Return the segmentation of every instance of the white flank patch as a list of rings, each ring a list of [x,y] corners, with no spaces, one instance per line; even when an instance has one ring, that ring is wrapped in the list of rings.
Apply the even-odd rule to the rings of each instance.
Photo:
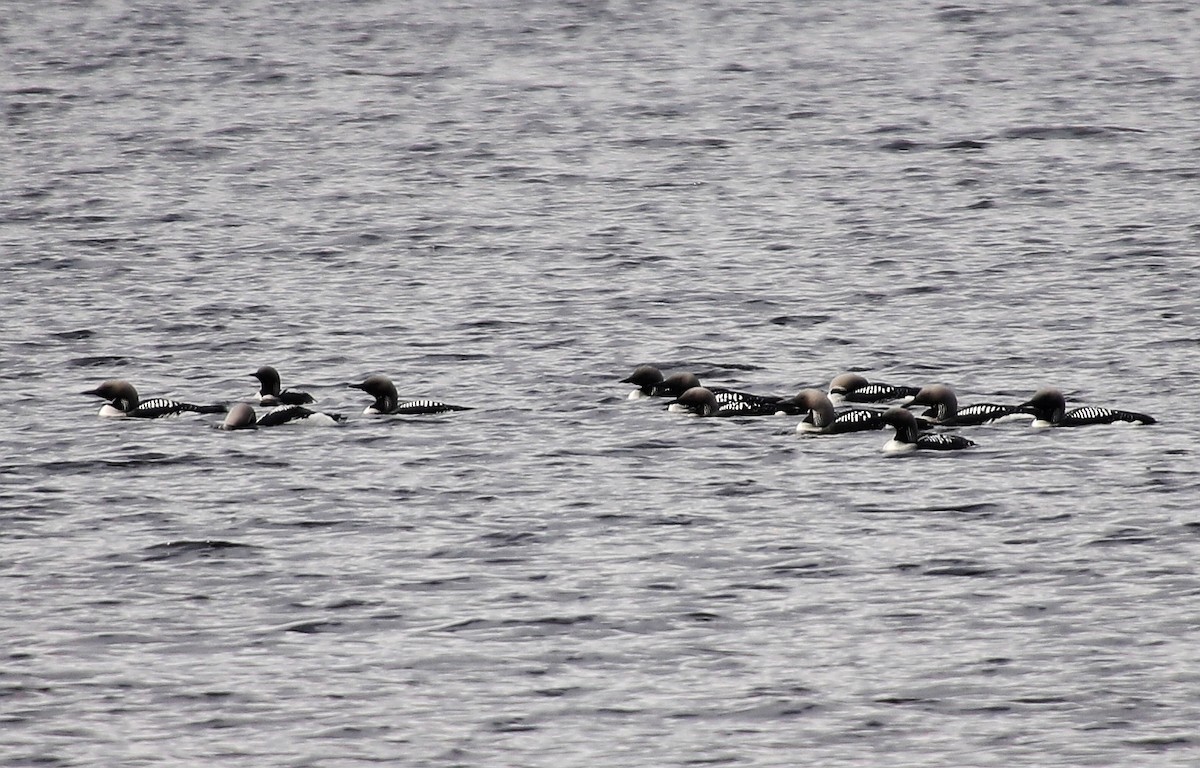
[[[996,424],[1023,421],[1030,418],[1029,414],[1025,413],[1011,413],[998,418],[986,423]]]
[[[894,438],[886,443],[883,448],[883,452],[888,455],[902,455],[916,451],[916,445],[913,443],[906,443]]]
[[[329,426],[335,426],[338,422],[329,415],[321,412],[315,412],[308,417],[298,420],[297,423],[310,426],[322,427]]]

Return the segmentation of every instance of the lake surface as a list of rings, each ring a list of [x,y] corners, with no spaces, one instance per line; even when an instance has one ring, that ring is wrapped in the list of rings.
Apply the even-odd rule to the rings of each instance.
[[[1200,8],[1189,2],[1107,3],[435,3],[15,3],[1,19],[0,340],[0,765],[458,766],[1193,766],[1200,762],[1200,465],[1197,461],[1200,263]],[[963,401],[1021,402],[1044,384],[1063,388],[1070,402],[1147,411],[1156,427],[1034,430],[1019,422],[964,430],[979,446],[961,454],[884,458],[885,432],[802,439],[793,418],[697,419],[664,412],[662,400],[628,401],[621,379],[642,362],[752,391],[789,395],[851,369],[888,383],[952,383]],[[202,402],[249,399],[263,363],[350,420],[340,428],[217,432],[212,416],[145,422],[96,419],[97,400],[79,395],[109,378],[131,379],[142,394]],[[392,376],[404,397],[436,397],[475,408],[446,416],[362,418],[363,394],[346,386],[376,372]]]

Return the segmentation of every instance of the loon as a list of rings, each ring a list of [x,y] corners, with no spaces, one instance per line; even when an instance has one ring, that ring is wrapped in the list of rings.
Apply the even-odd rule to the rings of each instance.
[[[849,409],[837,412],[828,396],[819,390],[810,388],[802,391],[790,400],[799,412],[806,412],[806,417],[797,425],[796,432],[823,435],[833,435],[860,431],[881,429],[885,426],[881,411],[858,408]]]
[[[469,407],[449,404],[433,400],[422,400],[400,401],[396,388],[388,377],[381,375],[374,375],[369,377],[360,384],[350,384],[351,388],[362,390],[375,398],[374,403],[364,409],[363,415],[391,414],[410,415],[432,414],[453,411],[471,410]]]
[[[918,419],[940,426],[975,426],[1029,413],[1028,409],[1019,405],[1007,405],[983,403],[960,407],[953,389],[946,385],[936,384],[923,387],[904,406],[909,407],[922,405],[930,407]]]
[[[314,411],[299,405],[285,405],[277,407],[258,417],[252,407],[246,403],[236,403],[229,411],[222,424],[218,425],[218,429],[227,430],[254,429],[261,427],[268,427],[286,424],[299,424],[323,426],[336,424],[345,420],[342,415]]]
[[[855,373],[844,373],[835,377],[829,384],[829,398],[837,405],[844,403],[883,403],[910,398],[918,393],[920,389],[916,387],[869,382],[865,377]]]
[[[1033,427],[1073,427],[1097,424],[1124,423],[1142,425],[1156,424],[1156,420],[1152,417],[1141,413],[1090,406],[1080,407],[1067,411],[1063,394],[1058,389],[1044,388],[1036,392],[1022,407],[1028,409],[1034,416]]]
[[[884,423],[895,428],[896,435],[883,446],[884,453],[894,455],[909,453],[919,450],[931,450],[942,451],[959,450],[975,446],[974,442],[961,436],[949,434],[920,434],[916,418],[911,412],[902,407],[894,406],[883,413],[881,417]]]
[[[728,409],[736,403],[742,403],[737,408],[741,410],[740,415],[770,415],[778,413],[797,413],[795,406],[783,397],[771,395],[762,395],[720,387],[710,387],[703,385],[697,376],[689,372],[680,372],[668,376],[655,385],[653,391],[655,395],[679,398],[689,389],[703,388],[712,393],[721,408]]]
[[[98,416],[108,418],[158,418],[186,413],[225,413],[226,405],[195,405],[162,398],[155,398],[141,402],[135,387],[126,380],[114,379],[105,381],[96,389],[83,392],[82,394],[98,396],[108,401],[99,411]]]
[[[265,406],[288,405],[301,405],[315,402],[314,398],[306,392],[287,390],[281,390],[281,381],[278,371],[272,366],[264,365],[251,375],[259,380],[261,386],[259,394],[259,404]]]
[[[774,402],[757,402],[752,400],[736,399],[722,401],[720,394],[704,386],[696,386],[688,389],[668,404],[668,410],[674,412],[685,412],[700,416],[735,417],[750,417],[775,415],[780,413],[779,404]]]
[[[636,368],[631,375],[621,380],[621,383],[633,383],[637,388],[631,391],[627,399],[633,400],[655,396],[657,387],[663,382],[664,378],[660,369],[651,365],[641,365]]]

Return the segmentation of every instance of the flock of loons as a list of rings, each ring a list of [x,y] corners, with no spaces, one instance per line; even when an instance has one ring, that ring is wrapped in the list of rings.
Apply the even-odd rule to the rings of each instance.
[[[97,389],[85,391],[81,394],[98,396],[106,401],[99,411],[99,417],[154,419],[191,413],[207,414],[222,413],[227,414],[217,428],[225,430],[253,429],[296,423],[315,425],[332,425],[346,420],[344,415],[315,410],[306,406],[316,402],[310,393],[281,388],[281,377],[273,366],[261,366],[252,376],[260,381],[258,404],[269,409],[260,416],[249,403],[199,405],[161,398],[141,400],[135,387],[128,381],[121,379],[106,380]],[[395,386],[387,376],[373,375],[358,384],[349,384],[350,388],[361,390],[374,398],[374,402],[363,410],[364,415],[389,414],[415,415],[470,410],[465,406],[453,405],[434,400],[401,400]]]
[[[827,392],[814,388],[803,389],[793,397],[763,395],[720,387],[703,386],[695,374],[682,372],[665,376],[657,366],[641,365],[620,382],[635,385],[628,399],[668,397],[667,410],[707,417],[747,417],[787,414],[803,416],[796,429],[801,434],[834,435],[892,427],[896,435],[884,445],[884,453],[899,454],[920,450],[953,451],[975,446],[970,439],[946,430],[1016,419],[1031,419],[1034,427],[1075,427],[1096,424],[1154,424],[1156,419],[1141,413],[1090,406],[1067,409],[1063,393],[1053,388],[1040,389],[1026,402],[1014,404],[979,403],[960,407],[954,389],[944,384],[915,387],[872,382],[858,373],[844,373],[831,380]],[[254,429],[296,423],[332,425],[346,420],[342,415],[308,408],[316,400],[309,393],[282,388],[280,375],[273,366],[263,366],[251,375],[259,381],[258,405],[270,409],[259,415],[250,403],[198,405],[161,398],[141,400],[133,384],[123,379],[108,380],[83,394],[98,396],[106,401],[99,412],[100,417],[153,419],[189,413],[226,414],[217,428],[225,430]],[[402,400],[388,376],[374,375],[351,387],[375,398],[362,415],[421,415],[466,410],[470,408],[434,400]]]
[[[902,454],[917,451],[955,451],[975,446],[973,440],[946,430],[1011,420],[1032,420],[1033,427],[1076,427],[1097,424],[1154,425],[1155,419],[1143,413],[1089,406],[1067,409],[1064,395],[1055,388],[1040,389],[1026,402],[1013,404],[979,403],[960,407],[954,389],[944,384],[915,387],[872,382],[858,373],[841,373],[830,382],[827,392],[814,388],[803,389],[793,397],[762,395],[719,387],[703,386],[695,374],[682,372],[666,376],[656,366],[642,365],[621,382],[635,385],[628,398],[669,397],[668,410],[684,412],[703,417],[741,417],[787,414],[803,415],[796,432],[814,435],[835,435],[892,427],[896,435],[882,449],[888,454]]]

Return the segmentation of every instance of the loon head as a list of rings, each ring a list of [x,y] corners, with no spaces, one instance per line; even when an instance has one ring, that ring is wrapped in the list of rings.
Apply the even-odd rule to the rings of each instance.
[[[836,417],[834,406],[828,396],[823,392],[814,388],[809,388],[800,391],[790,402],[808,412],[804,421],[811,423],[812,427],[822,429],[830,425]]]
[[[701,386],[696,386],[688,389],[668,405],[669,410],[686,412],[701,416],[711,416],[720,408],[713,391]]]
[[[701,382],[697,376],[688,372],[680,372],[667,377],[660,382],[654,389],[654,395],[680,397],[689,389],[701,387]]]
[[[238,403],[231,407],[225,419],[217,428],[224,430],[257,429],[257,419],[256,414],[252,407],[246,403]]]
[[[1060,390],[1053,388],[1044,388],[1039,390],[1027,401],[1018,407],[1034,415],[1035,420],[1052,424],[1058,423],[1062,418],[1066,410],[1065,398]]]
[[[389,413],[395,410],[399,403],[398,393],[393,383],[386,375],[372,375],[359,384],[350,384],[351,388],[362,390],[375,398],[375,402],[364,412],[383,413]]]
[[[259,380],[261,385],[261,395],[266,396],[277,396],[280,394],[281,380],[278,371],[273,367],[268,365],[264,365],[251,375]]]
[[[936,384],[922,387],[912,399],[905,403],[906,407],[925,405],[932,409],[924,415],[940,421],[952,418],[957,414],[958,405],[957,398],[951,387],[941,384]]]
[[[650,365],[641,365],[636,368],[631,375],[621,380],[621,383],[630,383],[635,385],[642,394],[647,395],[653,394],[656,386],[662,383],[664,379],[661,370],[654,366]]]
[[[140,401],[137,391],[131,383],[125,380],[115,379],[105,381],[96,389],[83,392],[82,394],[98,396],[105,400],[114,408],[122,412],[127,413],[137,408]]]
[[[881,417],[883,422],[895,428],[897,441],[904,443],[916,443],[919,435],[918,425],[915,416],[905,408],[900,406],[893,406],[883,413]]]

